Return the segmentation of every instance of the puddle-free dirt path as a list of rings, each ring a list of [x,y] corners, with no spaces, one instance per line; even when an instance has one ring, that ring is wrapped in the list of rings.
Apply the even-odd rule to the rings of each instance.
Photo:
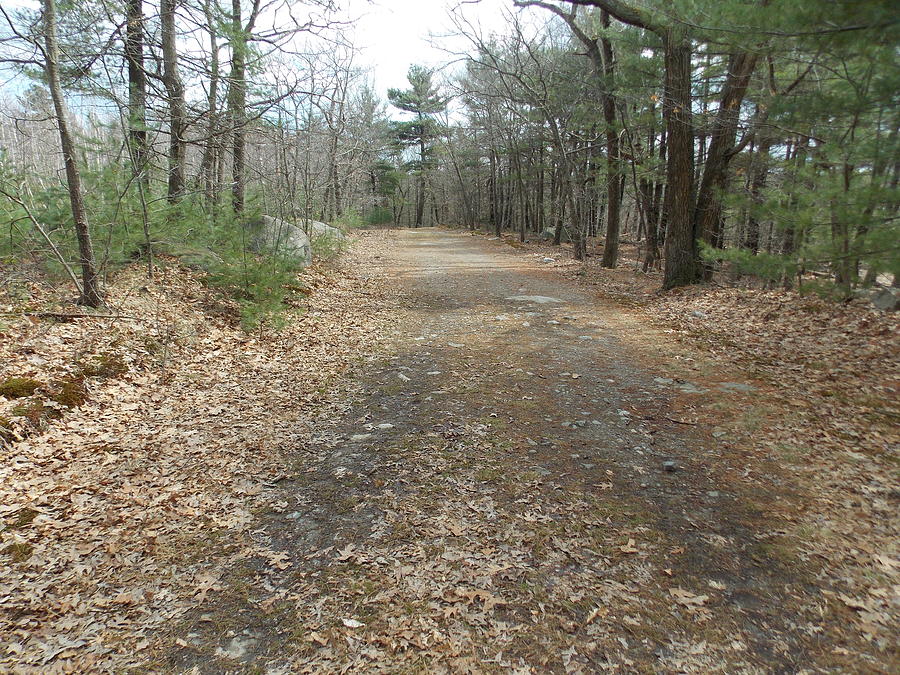
[[[379,237],[376,261],[404,291],[404,307],[395,309],[397,332],[338,387],[343,393],[315,424],[297,423],[305,438],[253,536],[281,553],[265,564],[251,561],[230,571],[199,611],[175,630],[178,642],[159,665],[167,670],[203,672],[711,672],[813,672],[848,666],[821,615],[815,577],[770,543],[775,534],[743,498],[754,490],[789,499],[774,478],[724,452],[710,430],[682,419],[672,401],[688,396],[714,397],[725,405],[752,406],[756,392],[742,382],[679,383],[664,377],[628,346],[636,339],[616,308],[481,239],[445,231],[411,230]],[[879,671],[857,659],[852,669]]]

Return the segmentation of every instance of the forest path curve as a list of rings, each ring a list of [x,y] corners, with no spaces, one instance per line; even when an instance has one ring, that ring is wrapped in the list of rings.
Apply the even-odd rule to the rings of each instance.
[[[675,400],[713,396],[725,406],[753,406],[754,386],[707,377],[702,385],[664,377],[633,348],[635,323],[620,309],[479,237],[439,229],[391,231],[379,238],[373,263],[403,288],[404,301],[394,320],[395,334],[352,373],[341,414],[324,409],[279,485],[279,496],[255,533],[279,553],[268,565],[250,564],[225,576],[222,593],[177,630],[190,636],[168,654],[168,667],[206,672],[263,668],[265,672],[593,672],[607,669],[648,672],[793,672],[834,668],[835,626],[823,625],[815,579],[770,542],[777,534],[744,497],[761,491],[773,500],[789,498],[786,485],[726,448],[710,430],[682,417]]]

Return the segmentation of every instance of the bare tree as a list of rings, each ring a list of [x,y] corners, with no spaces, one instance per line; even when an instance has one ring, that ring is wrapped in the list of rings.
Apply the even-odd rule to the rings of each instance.
[[[78,244],[82,274],[81,295],[78,303],[93,307],[100,307],[103,301],[88,220],[84,203],[75,144],[69,129],[67,108],[61,87],[59,73],[59,49],[57,39],[57,20],[55,0],[43,0],[44,68],[53,102],[65,166],[69,197]]]

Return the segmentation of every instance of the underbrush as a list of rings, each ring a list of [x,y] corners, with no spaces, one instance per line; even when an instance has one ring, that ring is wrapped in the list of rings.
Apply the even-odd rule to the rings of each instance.
[[[112,168],[87,175],[85,193],[93,235],[96,258],[104,286],[108,286],[119,271],[137,262],[147,267],[148,274],[171,263],[173,257],[182,265],[205,273],[204,284],[233,302],[242,327],[249,331],[265,323],[282,324],[281,313],[293,305],[292,297],[306,288],[297,278],[303,266],[292,257],[279,252],[254,251],[246,225],[260,218],[259,201],[250,197],[244,216],[235,220],[228,204],[208,203],[199,195],[190,196],[175,205],[158,196],[148,195],[142,204],[135,190],[123,192],[117,184],[120,177]],[[61,260],[78,261],[79,254],[66,191],[58,184],[26,195],[31,215],[9,200],[0,197],[0,221],[7,224],[5,236],[0,237],[0,258],[13,267],[32,270],[25,277],[39,276],[50,284],[71,285],[69,274]],[[313,243],[316,258],[329,259],[342,253],[343,242],[319,238]],[[58,251],[57,256],[46,241],[49,237]],[[69,266],[78,274],[77,264],[69,262]]]

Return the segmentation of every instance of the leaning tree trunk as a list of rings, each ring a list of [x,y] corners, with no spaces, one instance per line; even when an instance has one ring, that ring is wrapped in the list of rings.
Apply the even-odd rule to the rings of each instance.
[[[55,0],[44,0],[44,21],[45,69],[56,116],[64,162],[70,202],[79,249],[82,278],[82,292],[78,303],[92,307],[102,306],[102,296],[100,285],[83,197],[79,170],[76,159],[76,148],[69,129],[66,107],[61,88],[58,68],[59,56]]]
[[[730,56],[727,75],[720,98],[718,110],[714,119],[710,142],[694,216],[697,231],[705,243],[718,248],[721,243],[722,199],[728,176],[727,172],[734,148],[740,108],[756,65],[758,56],[744,51]],[[703,268],[703,277],[708,280],[712,277],[713,267],[706,264]]]
[[[187,125],[187,117],[184,87],[178,70],[175,19],[175,12],[178,0],[160,0],[160,14],[163,62],[163,81],[167,94],[169,110],[169,128],[170,136],[168,160],[168,188],[167,197],[170,202],[176,202],[184,196],[185,188],[186,145],[184,136]]]

